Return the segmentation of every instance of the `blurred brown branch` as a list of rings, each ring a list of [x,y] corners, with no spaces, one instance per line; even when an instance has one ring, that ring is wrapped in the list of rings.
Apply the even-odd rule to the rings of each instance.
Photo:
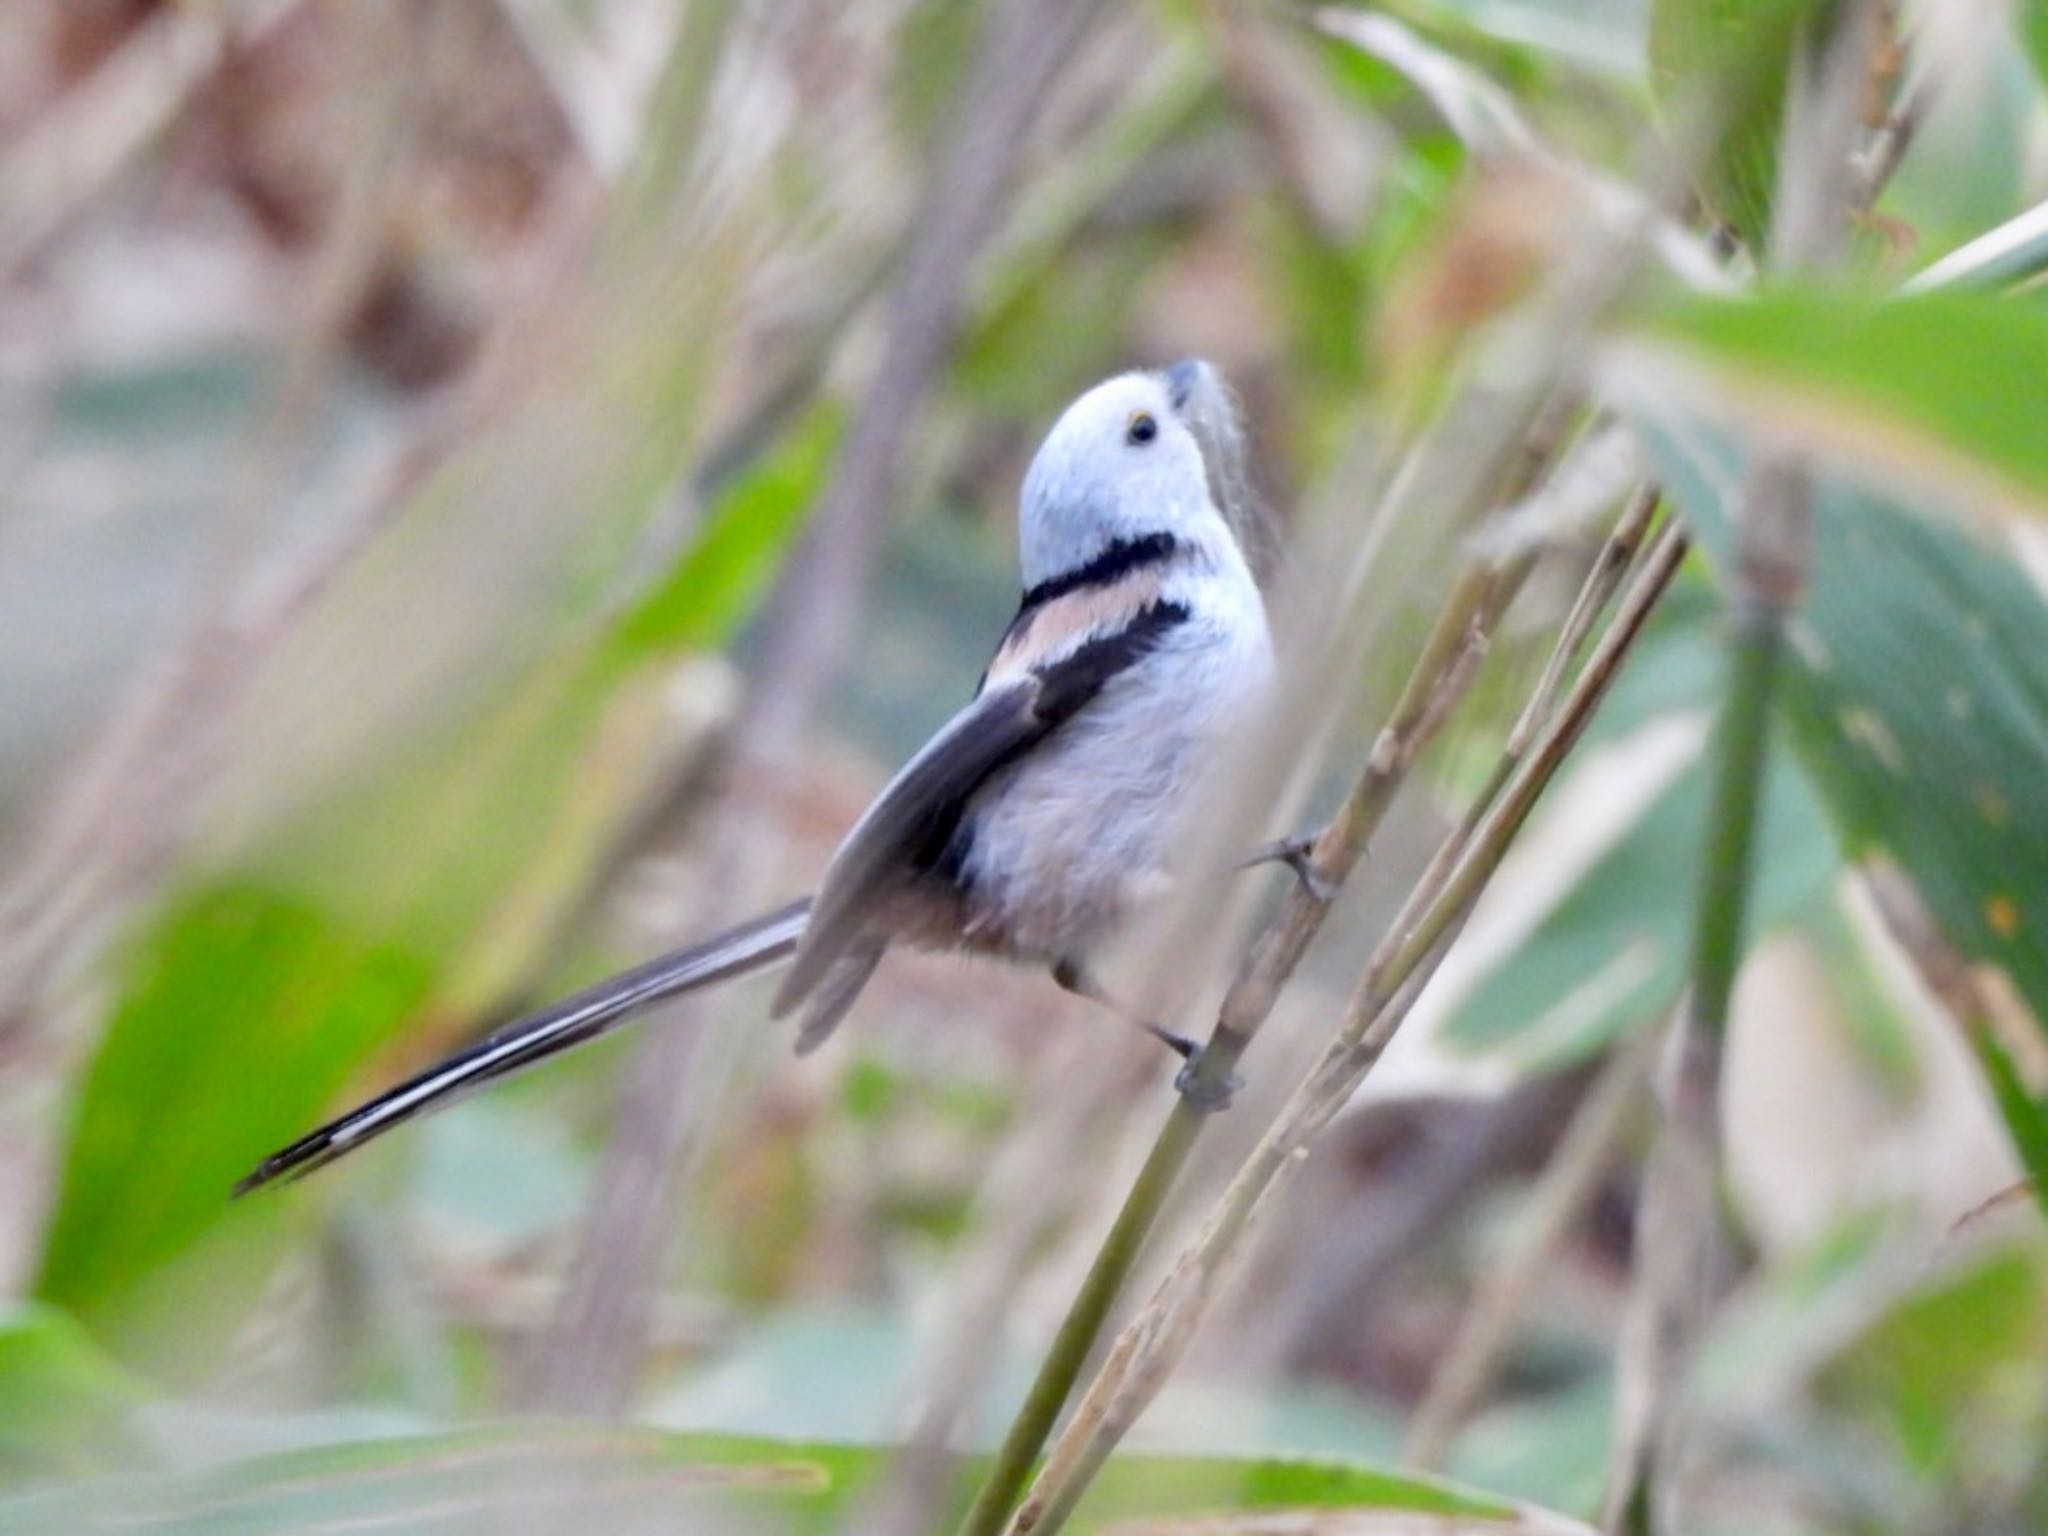
[[[292,13],[300,0],[246,0],[215,6],[168,6],[157,12],[0,159],[0,286],[10,281],[120,178],[134,171],[147,150],[189,108],[231,50],[250,45]]]

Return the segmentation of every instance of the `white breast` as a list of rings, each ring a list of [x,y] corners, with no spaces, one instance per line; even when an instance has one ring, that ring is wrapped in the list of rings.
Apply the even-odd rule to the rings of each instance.
[[[1026,758],[987,784],[969,805],[972,843],[962,871],[968,890],[968,940],[1046,962],[1082,958],[1113,932],[1143,889],[1156,886],[1185,812],[1224,732],[1248,713],[1271,674],[1271,655],[1263,609],[1248,573],[1234,560],[1228,569],[1188,577],[1166,595],[1189,605],[1190,618],[1167,633],[1158,649],[1108,683],[1093,702]]]

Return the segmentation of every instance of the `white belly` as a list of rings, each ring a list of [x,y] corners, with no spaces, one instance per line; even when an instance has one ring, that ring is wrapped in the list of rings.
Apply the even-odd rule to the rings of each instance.
[[[1096,700],[1019,764],[991,781],[971,802],[972,844],[962,869],[967,897],[968,940],[1049,962],[1082,958],[1110,936],[1142,892],[1156,886],[1202,773],[1215,757],[1221,733],[1248,710],[1270,667],[1262,632],[1245,640],[1190,632],[1109,682]]]

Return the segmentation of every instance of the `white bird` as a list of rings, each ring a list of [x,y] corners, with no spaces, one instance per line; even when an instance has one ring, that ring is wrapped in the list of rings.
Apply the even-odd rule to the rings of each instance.
[[[606,1032],[664,999],[790,960],[772,1007],[776,1017],[801,1009],[797,1052],[815,1050],[848,1011],[891,944],[976,952],[1049,967],[1064,988],[1106,1001],[1088,962],[1136,905],[1165,884],[1165,865],[1200,777],[1232,723],[1241,723],[1273,671],[1268,624],[1257,582],[1207,472],[1195,423],[1232,420],[1227,393],[1211,365],[1190,359],[1161,372],[1127,372],[1087,391],[1064,412],[1033,459],[1023,484],[1019,527],[1023,598],[974,696],[888,783],[836,850],[817,895],[613,977],[483,1039],[270,1156],[236,1186],[238,1193],[315,1170],[428,1109]],[[1193,1043],[1147,1023],[1145,1027],[1191,1061]]]

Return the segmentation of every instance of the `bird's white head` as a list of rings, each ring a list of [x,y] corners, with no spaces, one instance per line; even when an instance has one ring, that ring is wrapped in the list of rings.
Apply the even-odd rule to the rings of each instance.
[[[1212,495],[1200,444],[1191,425],[1203,410],[1229,412],[1228,398],[1218,372],[1207,362],[1190,358],[1158,372],[1133,372],[1114,377],[1082,394],[1059,418],[1031,463],[1023,484],[1020,521],[1022,579],[1027,588],[1085,565],[1116,543],[1167,534],[1183,545],[1219,548],[1232,542],[1232,534]]]

